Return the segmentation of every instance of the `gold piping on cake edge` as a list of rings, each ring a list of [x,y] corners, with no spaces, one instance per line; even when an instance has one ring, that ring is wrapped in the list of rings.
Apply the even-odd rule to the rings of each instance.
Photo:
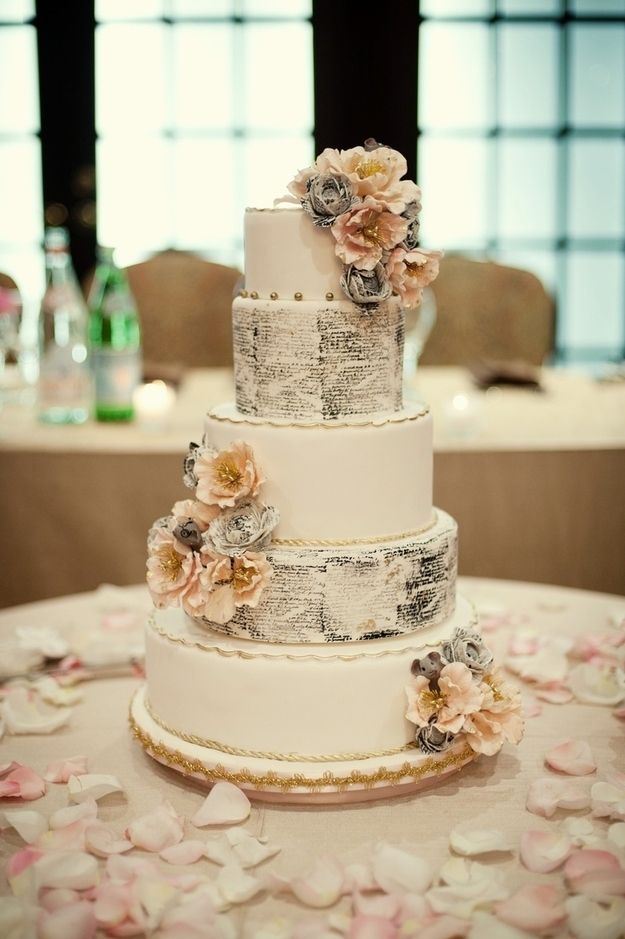
[[[190,744],[222,752],[228,755],[287,762],[321,763],[351,761],[356,761],[387,756],[391,756],[417,749],[416,742],[410,742],[402,746],[379,751],[343,753],[326,755],[287,753],[252,750],[230,746],[221,742],[180,731],[169,725],[156,714],[146,694],[144,698],[144,706],[151,719],[166,732]]]
[[[363,773],[355,769],[347,776],[337,776],[327,771],[318,777],[308,777],[302,774],[283,776],[271,771],[259,774],[245,769],[237,772],[229,771],[219,764],[209,768],[198,760],[192,760],[154,740],[139,726],[130,713],[129,722],[133,735],[146,752],[160,761],[189,775],[203,776],[209,782],[228,781],[241,786],[247,785],[259,789],[275,789],[286,792],[295,789],[306,789],[311,792],[329,788],[343,791],[353,786],[360,786],[366,789],[373,788],[377,783],[398,784],[410,777],[415,782],[429,774],[438,775],[448,769],[459,766],[478,755],[467,745],[460,753],[449,754],[438,761],[431,756],[421,765],[415,766],[406,761],[398,770],[388,770],[385,766],[372,773]]]
[[[276,545],[282,547],[337,547],[367,544],[374,546],[379,543],[399,542],[420,535],[435,527],[439,519],[438,513],[434,511],[428,522],[419,528],[398,534],[394,534],[348,539],[304,539],[272,538],[271,545]]]
[[[190,640],[169,633],[156,622],[154,611],[148,617],[148,626],[162,638],[172,643],[182,645],[203,652],[212,653],[227,658],[235,657],[250,661],[258,659],[287,660],[298,662],[311,661],[325,662],[332,661],[339,661],[346,662],[361,659],[375,659],[415,652],[425,648],[440,645],[442,640],[424,641],[404,646],[400,649],[394,650],[382,650],[375,652],[369,652],[365,650],[351,654],[335,654],[323,655],[305,652],[300,655],[289,653],[248,652],[237,649],[227,649],[221,646],[213,645],[205,645],[199,640]],[[467,627],[478,627],[478,620],[477,615],[467,623]],[[224,633],[225,639],[232,638],[248,642],[253,641],[244,637],[231,637]],[[413,631],[410,635],[414,635],[429,626],[425,626]],[[305,648],[308,643],[299,643],[300,647]],[[332,643],[327,643],[327,647],[331,649]],[[441,624],[437,623],[432,625],[436,626]]]
[[[285,419],[271,418],[263,418],[237,413],[236,417],[220,414],[213,408],[207,412],[207,417],[221,423],[257,425],[258,426],[270,426],[279,428],[324,429],[330,430],[334,429],[378,427],[415,421],[429,415],[430,407],[424,404],[420,409],[410,413],[404,413],[398,412],[371,419],[367,421],[342,419],[329,421],[289,421]]]

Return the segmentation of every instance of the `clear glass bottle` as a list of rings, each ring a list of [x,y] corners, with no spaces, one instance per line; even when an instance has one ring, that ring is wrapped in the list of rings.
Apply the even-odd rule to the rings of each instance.
[[[137,308],[124,271],[115,265],[111,248],[101,248],[89,300],[89,347],[95,383],[95,417],[101,421],[130,421],[134,418],[133,394],[141,379],[141,333]]]
[[[69,236],[65,228],[48,228],[45,235],[46,269],[46,286],[40,309],[39,326],[39,373],[37,391],[37,409],[39,421],[55,424],[74,424],[86,421],[90,413],[92,387],[87,344],[88,312],[74,272],[69,251]]]

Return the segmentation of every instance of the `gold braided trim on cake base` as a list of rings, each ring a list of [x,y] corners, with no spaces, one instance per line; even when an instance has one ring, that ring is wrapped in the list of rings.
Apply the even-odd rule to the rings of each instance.
[[[392,534],[380,536],[363,537],[350,539],[300,539],[272,538],[271,545],[283,547],[335,547],[365,545],[370,545],[373,549],[378,544],[403,541],[423,534],[433,528],[438,523],[438,514],[434,511],[429,521],[419,528],[398,534]]]
[[[169,725],[156,714],[146,696],[144,700],[144,706],[151,719],[166,732],[188,743],[228,754],[228,755],[270,760],[280,762],[299,762],[314,763],[356,761],[393,755],[417,749],[416,742],[410,742],[402,746],[379,751],[344,753],[327,755],[288,753],[252,750],[235,747],[217,741],[180,731]]]
[[[226,781],[260,790],[275,789],[285,792],[295,789],[305,789],[310,792],[331,788],[342,791],[355,786],[369,789],[381,783],[396,785],[408,779],[416,782],[429,775],[437,775],[458,767],[476,755],[468,745],[459,753],[449,754],[439,759],[430,757],[417,767],[407,762],[396,770],[389,770],[383,766],[371,773],[364,773],[354,769],[349,775],[336,776],[329,771],[318,777],[311,777],[300,774],[281,776],[274,772],[255,773],[245,769],[233,772],[218,764],[210,768],[198,760],[192,760],[156,741],[140,727],[130,714],[129,722],[133,735],[146,752],[162,762],[189,775],[203,776],[208,782]]]

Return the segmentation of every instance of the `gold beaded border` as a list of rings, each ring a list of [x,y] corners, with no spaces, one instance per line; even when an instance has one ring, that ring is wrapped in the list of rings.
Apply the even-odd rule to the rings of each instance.
[[[296,662],[313,661],[323,662],[334,661],[348,662],[360,659],[376,659],[405,654],[409,652],[416,652],[424,648],[441,645],[442,639],[418,642],[404,646],[400,649],[391,649],[374,652],[361,651],[351,654],[333,654],[323,655],[307,652],[300,654],[259,652],[249,652],[239,649],[232,649],[217,645],[205,645],[199,640],[189,640],[181,636],[172,635],[156,622],[155,615],[153,611],[148,618],[148,626],[163,639],[169,642],[196,649],[201,652],[216,654],[225,658],[239,658],[243,660],[253,661],[257,659],[282,660],[288,660]],[[469,628],[478,626],[478,617],[476,612],[466,625]],[[236,641],[253,642],[254,640],[238,637],[233,637]],[[429,627],[422,627],[409,635],[414,635],[418,632]],[[304,649],[308,644],[301,643]],[[332,644],[328,642],[327,647],[331,648]]]
[[[277,789],[285,792],[295,789],[304,789],[313,792],[328,788],[343,791],[353,786],[360,786],[368,790],[380,783],[395,785],[406,779],[417,781],[428,775],[436,775],[467,762],[476,755],[468,745],[459,753],[449,754],[439,760],[429,756],[422,764],[415,766],[406,761],[397,771],[381,767],[370,774],[355,770],[347,775],[337,776],[327,771],[317,778],[299,774],[282,776],[275,772],[255,773],[247,769],[236,772],[230,771],[218,763],[211,769],[198,760],[192,760],[156,741],[140,727],[130,713],[129,722],[132,733],[142,747],[150,754],[173,768],[177,768],[188,774],[203,776],[209,782],[226,781],[259,789]]]
[[[423,534],[435,527],[439,519],[438,515],[435,510],[429,521],[421,527],[400,534],[377,536],[372,536],[350,539],[295,539],[273,538],[270,545],[290,547],[336,547],[360,545],[370,545],[374,550],[377,544],[403,541]]]
[[[396,755],[400,753],[414,750],[418,747],[415,742],[410,742],[402,746],[379,751],[342,753],[329,755],[288,753],[244,749],[225,744],[221,742],[180,731],[167,724],[155,712],[146,694],[144,701],[144,706],[151,719],[160,727],[168,733],[190,744],[222,752],[229,755],[286,762],[326,763],[331,762],[355,761]]]
[[[236,417],[221,414],[215,409],[208,411],[208,418],[221,423],[228,423],[236,425],[243,424],[284,428],[316,429],[321,428],[328,430],[343,428],[356,428],[379,427],[410,422],[418,420],[429,415],[430,407],[424,404],[420,409],[409,412],[403,411],[374,418],[366,421],[356,418],[350,421],[345,419],[326,421],[289,421],[285,419],[263,418],[237,413]]]

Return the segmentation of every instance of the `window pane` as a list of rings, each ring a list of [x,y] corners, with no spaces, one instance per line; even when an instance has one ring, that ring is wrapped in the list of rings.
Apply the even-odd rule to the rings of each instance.
[[[625,13],[625,0],[568,0],[571,4],[571,12],[579,14],[584,14],[596,16]]]
[[[165,16],[167,0],[95,0],[95,17],[97,21],[136,19],[153,19]]]
[[[500,26],[498,33],[500,77],[499,86],[500,92],[499,107],[501,125],[511,127],[551,127],[558,123],[558,29],[552,24],[526,25],[507,25]]]
[[[539,278],[548,292],[555,296],[557,288],[557,269],[555,252],[545,251],[530,251],[510,249],[511,250],[500,249],[495,252],[494,258],[504,264],[524,270],[529,271]]]
[[[296,18],[303,18],[311,16],[312,12],[312,0],[242,0],[242,12],[243,16],[265,17]]]
[[[174,178],[173,212],[173,246],[193,248],[213,254],[215,249],[232,246],[236,239],[240,239],[243,225],[242,210],[237,201],[236,192],[241,183],[237,173],[237,163],[235,151],[238,142],[230,137],[210,141],[193,139],[175,141],[173,148]]]
[[[624,236],[625,172],[625,157],[623,141],[599,140],[571,140],[569,153],[570,169],[568,184],[569,230],[573,237],[619,238]]]
[[[565,317],[561,317],[559,332],[560,343],[577,349],[611,347],[620,350],[625,342],[624,316],[622,299],[625,286],[622,255],[615,253],[570,252],[566,261]]]
[[[41,160],[39,143],[35,138],[0,142],[0,205],[2,209],[2,239],[14,244],[36,242],[42,235],[42,218],[43,214],[41,184]],[[6,224],[10,219],[10,227]]]
[[[233,80],[234,74],[233,54],[234,26],[230,24],[207,24],[177,25],[173,27],[174,73],[174,127],[181,129],[221,129],[232,128],[234,124]]]
[[[5,92],[0,95],[0,133],[30,133],[38,131],[39,127],[37,74],[36,35],[35,29],[30,26],[17,26],[0,29],[0,87]]]
[[[483,245],[489,233],[487,229],[487,170],[489,147],[487,140],[446,139],[426,138],[422,141],[420,156],[420,184],[423,189],[423,220],[422,231],[424,243],[432,247],[470,247]]]
[[[491,123],[491,58],[489,44],[489,26],[480,24],[426,23],[421,27],[420,78],[421,126],[427,128],[485,128]]]
[[[500,13],[511,15],[525,15],[546,16],[560,13],[561,5],[561,0],[499,0],[498,8]]]
[[[309,24],[291,23],[287,24],[257,24],[243,26],[243,51],[239,62],[243,71],[243,84],[245,125],[253,130],[272,130],[284,128],[286,123],[292,131],[310,131],[313,126],[312,48],[312,32]]]
[[[245,205],[255,207],[272,207],[274,199],[284,196],[287,192],[286,186],[300,168],[310,164],[314,159],[313,139],[309,136],[270,139],[254,138],[247,139],[244,154],[244,185]]]
[[[554,238],[556,233],[556,143],[552,140],[502,140],[500,144],[500,181],[498,222],[500,236],[504,238]]]
[[[0,10],[0,19],[4,22],[23,22],[35,16],[35,0],[3,0]]]
[[[98,210],[97,231],[99,243],[120,249],[120,263],[129,263],[143,253],[167,247],[170,239],[172,213],[169,182],[170,176],[169,147],[161,138],[133,138],[125,137],[100,140],[97,146],[97,168]]]
[[[146,132],[162,129],[166,124],[168,109],[165,50],[165,26],[161,24],[124,24],[98,27],[96,31],[96,124],[99,135],[114,131]]]
[[[625,27],[613,25],[570,26],[571,51],[569,80],[571,89],[570,118],[572,124],[578,126],[596,127],[601,126],[622,127],[625,108]]]
[[[420,7],[421,14],[434,17],[437,16],[459,16],[488,15],[493,12],[493,5],[492,0],[422,0]]]

